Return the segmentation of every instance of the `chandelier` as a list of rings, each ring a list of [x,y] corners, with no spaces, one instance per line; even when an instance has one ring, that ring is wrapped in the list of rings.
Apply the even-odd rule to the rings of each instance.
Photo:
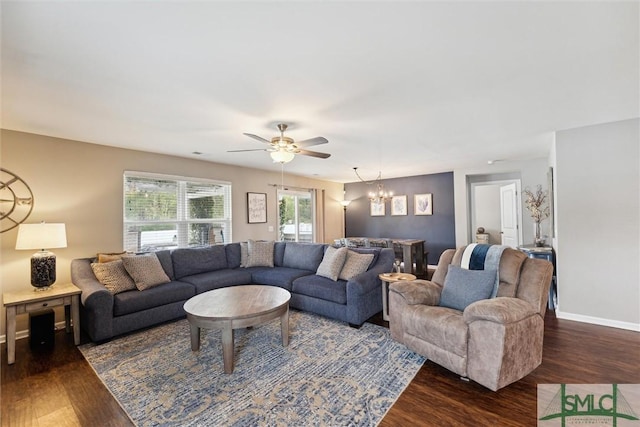
[[[392,199],[393,193],[385,191],[380,172],[377,177],[374,181],[366,181],[358,174],[357,169],[359,168],[353,167],[354,172],[361,182],[363,182],[369,185],[374,184],[376,185],[376,191],[371,191],[368,193],[368,197],[371,202],[378,203],[384,203]]]

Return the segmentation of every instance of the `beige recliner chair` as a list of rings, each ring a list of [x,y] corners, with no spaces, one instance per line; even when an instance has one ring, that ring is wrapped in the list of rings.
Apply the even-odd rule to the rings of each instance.
[[[457,250],[450,249],[443,253],[431,281],[419,280],[393,283],[390,287],[389,297],[390,329],[392,338],[432,361],[462,376],[477,382],[494,391],[523,378],[542,363],[544,316],[554,266],[548,261],[528,258],[524,253],[510,248],[503,250],[499,263],[499,285],[496,297],[473,302],[462,311],[438,305],[450,264],[460,266],[464,247]]]

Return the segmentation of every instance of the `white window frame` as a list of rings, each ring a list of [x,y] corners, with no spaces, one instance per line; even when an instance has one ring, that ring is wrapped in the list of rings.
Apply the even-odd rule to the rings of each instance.
[[[189,247],[189,224],[223,224],[224,236],[224,243],[232,242],[232,182],[199,178],[134,171],[125,171],[123,176],[123,250],[139,252],[140,248],[136,239],[135,248],[126,242],[130,241],[128,230],[131,226],[158,225],[167,224],[177,224],[177,236],[176,247]],[[165,181],[175,181],[177,185],[177,210],[175,219],[167,220],[135,221],[127,220],[126,215],[127,211],[126,200],[126,186],[128,178],[138,178],[153,179]],[[187,184],[210,184],[225,187],[224,192],[225,200],[223,218],[207,219],[194,219],[188,218],[187,199]]]

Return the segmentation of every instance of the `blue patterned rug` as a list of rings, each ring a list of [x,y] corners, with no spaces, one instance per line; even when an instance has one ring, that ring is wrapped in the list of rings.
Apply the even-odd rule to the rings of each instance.
[[[200,351],[191,352],[188,321],[181,320],[120,338],[101,345],[87,344],[80,347],[80,351],[137,426],[376,426],[422,366],[425,359],[390,339],[389,329],[366,323],[359,330],[342,323],[307,313],[291,310],[290,315],[290,342],[288,347],[282,347],[279,320],[256,328],[235,330],[235,371],[229,375],[223,373],[220,330],[202,330]]]

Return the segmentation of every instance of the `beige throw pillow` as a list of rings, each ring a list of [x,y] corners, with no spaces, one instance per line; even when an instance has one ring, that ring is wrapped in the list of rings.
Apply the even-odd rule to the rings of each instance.
[[[119,260],[127,253],[125,252],[119,252],[117,253],[98,253],[97,256],[98,263],[106,263],[114,261]]]
[[[137,289],[134,281],[129,275],[124,267],[122,260],[118,260],[104,263],[92,263],[91,267],[98,281],[104,285],[111,294],[115,294],[126,291]]]
[[[366,271],[374,257],[374,254],[362,254],[348,249],[346,260],[342,269],[339,275],[339,279],[344,280],[349,280],[358,275]]]
[[[248,258],[246,267],[255,267],[257,266],[274,267],[273,255],[274,247],[274,241],[258,241],[248,240]]]
[[[316,274],[330,279],[337,282],[338,277],[344,266],[348,251],[346,247],[337,248],[329,246],[324,254],[323,259],[318,268]]]
[[[240,267],[247,267],[248,261],[248,242],[241,242],[240,244],[241,256]]]
[[[137,288],[141,291],[158,285],[170,282],[169,278],[164,271],[160,262],[155,253],[152,253],[147,255],[133,256],[126,256],[122,258],[122,261],[126,270],[133,279]]]

